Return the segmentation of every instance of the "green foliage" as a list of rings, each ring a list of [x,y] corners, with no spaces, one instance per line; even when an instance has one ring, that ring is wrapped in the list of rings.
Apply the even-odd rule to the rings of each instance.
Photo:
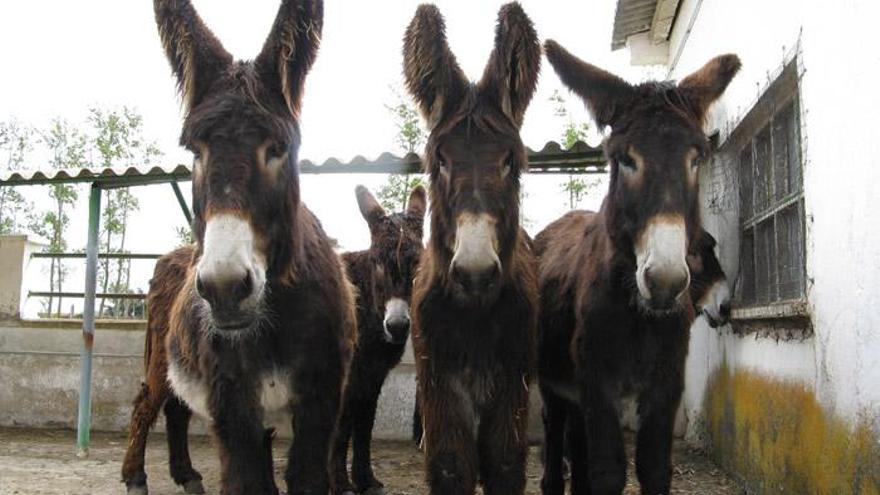
[[[17,170],[21,168],[27,155],[32,151],[35,139],[33,129],[13,119],[5,122],[0,122],[0,161],[4,170]],[[20,192],[13,187],[0,187],[0,235],[20,232],[23,227],[22,218],[31,208],[30,204]]]
[[[398,91],[392,88],[395,99],[395,104],[386,106],[393,119],[397,128],[395,143],[400,151],[407,153],[417,152],[426,142],[427,132],[423,126],[418,112],[409,101],[403,98]],[[422,176],[413,176],[409,174],[390,174],[386,182],[377,193],[378,200],[388,212],[401,211],[405,208],[409,195],[414,188],[423,184]]]
[[[384,209],[388,212],[395,212],[402,211],[405,207],[411,191],[416,187],[423,184],[423,179],[419,176],[413,176],[409,174],[390,174],[385,184],[381,187],[377,193],[377,198]]]
[[[175,227],[175,233],[177,240],[177,247],[187,246],[194,243],[194,240],[191,227],[188,225],[184,225]]]
[[[569,149],[579,141],[585,141],[591,127],[586,122],[575,123],[567,107],[565,99],[557,89],[549,99],[554,105],[554,115],[563,119],[563,129],[561,135],[560,143],[564,149]],[[569,174],[566,181],[560,184],[560,189],[568,195],[567,206],[570,210],[578,208],[581,202],[598,184],[598,180],[584,178]]]
[[[102,166],[111,167],[147,165],[162,154],[154,143],[147,143],[143,136],[143,119],[136,110],[125,107],[119,110],[90,109],[89,121],[93,132],[93,145]],[[129,219],[132,214],[139,209],[139,202],[128,188],[108,189],[102,213],[102,226],[100,251],[110,253],[129,253],[125,245]],[[98,282],[102,287],[104,292],[129,292],[131,260],[118,259],[113,263],[108,259],[104,259],[98,272]],[[118,317],[128,314],[131,301],[120,300],[114,302],[112,315]],[[101,300],[98,315],[105,315],[106,300]]]
[[[67,250],[68,244],[65,238],[65,232],[70,221],[69,211],[78,199],[78,191],[76,186],[71,184],[54,184],[49,187],[49,196],[54,202],[54,209],[34,215],[31,219],[31,230],[49,241],[44,251],[51,253],[62,253]],[[55,118],[52,122],[48,131],[42,132],[42,141],[50,153],[50,163],[53,168],[77,169],[86,165],[85,153],[87,144],[86,137],[64,120]],[[59,292],[63,290],[63,283],[69,271],[60,258],[51,258],[49,270],[50,291]],[[53,308],[53,298],[49,297],[46,306],[46,313],[51,315]],[[56,315],[60,317],[62,309],[62,298],[58,297]]]

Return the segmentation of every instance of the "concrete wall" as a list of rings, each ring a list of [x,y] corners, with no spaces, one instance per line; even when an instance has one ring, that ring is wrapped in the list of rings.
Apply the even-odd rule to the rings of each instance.
[[[0,321],[0,377],[4,378],[0,391],[0,426],[59,427],[75,428],[76,422],[80,363],[79,352],[82,346],[81,322],[71,320],[66,322]],[[99,322],[94,346],[92,425],[95,430],[126,431],[133,401],[143,377],[144,322]],[[415,369],[409,348],[403,360],[387,379],[379,403],[374,434],[376,438],[402,440],[410,439],[415,391]],[[530,438],[537,440],[540,436],[540,402],[537,394],[533,393]],[[277,422],[281,418],[270,418],[282,435],[290,435],[289,424]],[[192,432],[203,433],[207,431],[205,422],[195,417]],[[164,425],[160,418],[156,428],[164,431]]]
[[[876,82],[880,72],[880,52],[874,49],[880,4],[871,0],[828,2],[789,0],[683,0],[670,40],[670,76],[679,80],[716,55],[733,51],[742,58],[743,68],[709,118],[710,129],[720,130],[722,143],[786,62],[794,57],[801,71],[800,88],[802,149],[806,214],[807,300],[813,336],[790,339],[773,331],[736,336],[729,327],[716,332],[698,321],[693,328],[684,402],[690,440],[705,440],[727,466],[739,472],[757,492],[816,493],[877,493],[880,487],[880,338],[880,215],[876,157],[880,152],[876,118],[880,108]],[[738,245],[737,190],[730,171],[705,169],[701,173],[704,224],[719,239],[723,266],[730,275],[738,272]],[[770,330],[771,321],[757,324]],[[803,458],[825,460],[811,464]],[[786,403],[801,407],[785,409]]]

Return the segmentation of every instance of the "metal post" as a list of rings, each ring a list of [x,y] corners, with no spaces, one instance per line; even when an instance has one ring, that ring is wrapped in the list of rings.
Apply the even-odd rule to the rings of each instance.
[[[92,352],[95,329],[95,308],[98,253],[98,239],[100,220],[101,192],[99,185],[93,183],[90,190],[89,199],[89,212],[88,235],[86,251],[86,277],[83,313],[83,346],[81,354],[81,369],[79,389],[78,421],[77,426],[77,457],[87,457],[90,437],[91,394]]]
[[[192,225],[192,213],[185,200],[181,190],[177,182],[175,181],[170,182],[170,183],[184,215],[187,221],[190,226]]]

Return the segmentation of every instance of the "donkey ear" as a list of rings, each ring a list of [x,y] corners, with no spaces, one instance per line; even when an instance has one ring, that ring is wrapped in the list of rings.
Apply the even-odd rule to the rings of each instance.
[[[495,45],[479,85],[480,91],[498,101],[503,112],[519,127],[522,123],[523,116],[536,88],[541,62],[541,49],[537,34],[531,21],[518,3],[512,2],[502,6],[499,11],[495,37]]]
[[[429,4],[423,4],[418,7],[414,17],[405,32],[403,52],[404,62],[404,76],[408,90],[417,102],[429,128],[436,126],[447,109],[452,108],[464,98],[469,83],[448,46],[443,18],[436,6]]]
[[[232,62],[232,56],[225,50],[220,42],[206,26],[188,0],[154,0],[154,11],[159,34],[167,57],[175,74],[186,111],[190,111],[202,100],[211,84]]]
[[[369,223],[371,223],[385,216],[385,212],[383,208],[368,189],[362,185],[358,185],[355,190],[355,192],[359,208],[364,219]]]
[[[298,117],[305,79],[316,57],[320,43],[323,23],[323,0],[284,0],[281,4],[271,31],[265,42],[261,52],[255,60],[255,64],[264,82],[270,86],[275,86],[283,97],[292,114]]]
[[[613,126],[621,108],[625,104],[632,94],[632,86],[619,77],[581,60],[570,53],[553,40],[547,40],[544,45],[546,56],[563,83],[571,90],[582,98],[600,129],[608,125]]]
[[[683,79],[678,85],[679,90],[683,96],[691,105],[697,118],[702,121],[712,103],[721,96],[733,78],[737,74],[741,67],[740,59],[735,54],[727,54],[712,59],[700,69]]]
[[[424,218],[427,204],[426,192],[423,186],[419,185],[411,191],[407,204],[407,213],[411,216],[416,217],[421,220]]]

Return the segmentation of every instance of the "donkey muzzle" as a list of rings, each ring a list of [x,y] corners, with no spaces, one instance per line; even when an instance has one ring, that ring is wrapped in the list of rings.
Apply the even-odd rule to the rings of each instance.
[[[635,246],[636,266],[636,281],[640,295],[652,310],[667,310],[673,307],[681,294],[687,289],[690,282],[690,275],[686,259],[687,247],[686,226],[682,217],[675,215],[659,215],[650,219],[639,236]]]
[[[450,277],[456,291],[466,298],[473,300],[485,300],[497,291],[501,279],[502,269],[497,252],[498,245],[495,219],[486,214],[465,213],[458,217],[453,258],[450,267]]]
[[[210,306],[214,326],[221,330],[235,330],[249,327],[255,319],[265,284],[266,264],[262,255],[256,248],[254,241],[254,235],[249,223],[235,215],[227,214],[218,214],[209,218],[206,224],[203,246],[203,254],[197,266],[196,277],[196,291]]]

